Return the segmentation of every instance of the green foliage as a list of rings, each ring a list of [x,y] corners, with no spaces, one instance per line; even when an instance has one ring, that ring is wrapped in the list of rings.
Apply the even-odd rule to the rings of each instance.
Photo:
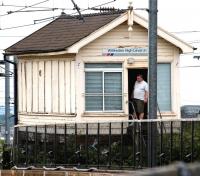
[[[55,144],[55,138],[54,134],[47,134],[47,139],[45,144],[43,135],[38,133],[37,140],[37,151],[35,147],[34,135],[29,134],[27,147],[28,157],[28,163],[26,163],[26,137],[25,133],[20,133],[19,145],[15,147],[15,155],[17,155],[19,164],[24,166],[24,164],[41,166],[46,165],[54,166],[56,163],[60,165],[67,165],[83,167],[97,166],[98,162],[101,168],[117,168],[117,169],[125,167],[130,168],[142,168],[147,167],[147,127],[142,128],[142,133],[136,130],[133,137],[133,131],[124,134],[112,135],[110,139],[110,148],[109,145],[109,134],[99,135],[99,147],[97,140],[97,135],[87,135],[89,136],[79,134],[75,138],[74,134],[67,135],[64,140],[64,135],[57,134]],[[156,139],[156,159],[157,165],[165,165],[171,162],[181,160],[188,162],[200,160],[200,122],[195,122],[193,127],[191,122],[182,122],[182,127],[180,123],[174,124],[173,129],[173,133],[171,133],[169,124],[163,125],[163,132],[160,131],[160,125],[157,126]],[[37,153],[37,159],[35,164],[35,156]],[[193,140],[191,139],[193,134]],[[67,144],[65,145],[65,139]],[[57,153],[54,153],[55,149]],[[193,153],[193,156],[190,154]]]

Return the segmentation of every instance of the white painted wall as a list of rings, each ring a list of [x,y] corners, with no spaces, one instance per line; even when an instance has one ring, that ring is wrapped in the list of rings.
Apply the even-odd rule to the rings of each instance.
[[[42,57],[38,59],[39,58],[19,58],[18,71],[19,105],[18,109],[19,111],[19,122],[22,123],[20,118],[22,114],[26,114],[29,119],[34,116],[41,116],[42,113],[52,118],[55,124],[57,120],[51,117],[61,116],[70,116],[70,119],[75,113],[75,83],[72,83],[75,81],[74,74],[75,76],[74,61],[70,58],[55,58],[48,57],[48,59]],[[42,118],[38,121],[46,119]],[[54,116],[51,115],[54,114]]]
[[[128,27],[126,23],[124,23],[81,49],[74,59],[65,55],[50,56],[41,56],[19,57],[18,71],[19,81],[19,122],[23,124],[35,124],[54,123],[77,122],[90,121],[127,120],[128,118],[128,68],[148,68],[148,60],[147,56],[134,56],[135,62],[132,64],[128,64],[127,61],[128,57],[110,56],[102,56],[102,48],[135,47],[148,47],[148,41],[147,30],[136,24],[134,24],[132,33],[127,32]],[[87,62],[100,62],[104,63],[119,62],[123,64],[123,112],[119,113],[85,113],[85,96],[84,94],[85,90],[84,63]],[[179,49],[161,38],[158,38],[158,63],[171,63],[172,77],[172,112],[163,113],[163,117],[168,118],[179,118],[180,113],[179,110],[180,103],[179,86],[179,75],[177,67],[177,63],[179,60]]]
[[[137,47],[148,47],[148,34],[146,29],[136,24],[134,24],[132,33],[128,32],[128,27],[126,23],[124,23],[111,31],[107,33],[100,38],[94,41],[81,49],[76,58],[76,67],[77,71],[76,82],[77,84],[81,82],[82,84],[77,87],[77,107],[79,107],[77,111],[77,116],[83,120],[81,121],[96,121],[119,120],[127,120],[128,118],[128,68],[148,68],[148,56],[134,56],[135,61],[134,64],[128,64],[126,60],[130,57],[124,56],[102,56],[102,49],[104,48]],[[101,63],[119,62],[123,63],[123,78],[124,82],[123,99],[124,106],[123,113],[114,114],[108,113],[84,113],[84,106],[85,102],[84,93],[84,63],[88,62],[103,62]],[[179,74],[177,66],[177,63],[179,59],[179,49],[173,45],[158,36],[158,63],[171,63],[171,67],[172,73],[171,72],[172,98],[172,112],[162,112],[163,118],[180,118],[180,105],[179,82]]]

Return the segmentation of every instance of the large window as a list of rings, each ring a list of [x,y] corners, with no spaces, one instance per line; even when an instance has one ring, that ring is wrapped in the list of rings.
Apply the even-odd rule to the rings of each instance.
[[[158,64],[157,71],[157,94],[158,104],[161,111],[171,111],[171,64],[165,63],[161,64]]]
[[[115,63],[111,64],[99,63],[86,63],[85,66],[85,110],[88,111],[99,111],[103,112],[110,111],[122,111],[122,64]]]

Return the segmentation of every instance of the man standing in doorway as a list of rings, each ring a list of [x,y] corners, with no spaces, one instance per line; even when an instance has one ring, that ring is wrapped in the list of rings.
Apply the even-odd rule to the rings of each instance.
[[[147,82],[143,80],[143,76],[142,74],[138,74],[137,77],[137,79],[135,83],[132,95],[134,106],[136,111],[138,115],[137,116],[138,119],[143,119],[144,117],[144,107],[146,102],[147,104],[148,94],[148,86]]]

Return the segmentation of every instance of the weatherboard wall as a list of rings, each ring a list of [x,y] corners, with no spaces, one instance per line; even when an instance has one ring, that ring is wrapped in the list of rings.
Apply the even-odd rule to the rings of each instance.
[[[45,114],[51,118],[53,113],[54,116],[71,115],[75,114],[75,104],[74,106],[75,98],[75,88],[73,83],[75,74],[74,69],[74,61],[70,58],[52,58],[48,57],[48,59],[43,57],[39,58],[35,57],[24,57],[19,59],[18,68],[18,85],[19,103],[18,108],[20,120],[21,121],[25,115],[30,121],[32,116],[40,116],[41,114]]]
[[[123,23],[99,38],[90,43],[86,46],[81,49],[77,55],[76,60],[77,69],[76,80],[76,84],[81,83],[77,88],[77,118],[81,118],[82,121],[97,121],[101,120],[105,121],[110,120],[127,120],[128,118],[128,69],[148,68],[148,56],[103,56],[103,49],[112,48],[143,48],[148,47],[148,32],[146,29],[135,23],[133,26],[133,31],[128,33],[128,28],[127,23]],[[123,63],[123,113],[85,113],[85,99],[84,88],[85,84],[84,80],[84,63]],[[179,79],[179,74],[178,67],[180,50],[174,45],[159,37],[158,38],[158,63],[166,63],[171,65],[171,111],[166,111],[162,112],[162,118],[180,118],[180,102]],[[134,63],[130,64],[127,62],[128,58],[134,58]]]
[[[19,124],[41,124],[56,123],[94,121],[105,121],[128,120],[128,69],[141,68],[148,68],[148,56],[103,56],[102,50],[108,48],[123,48],[146,47],[148,46],[148,35],[147,30],[135,23],[132,32],[128,32],[128,27],[125,22],[117,27],[80,49],[73,58],[66,55],[53,55],[44,54],[44,56],[36,56],[23,56],[19,57],[18,69],[19,105]],[[123,67],[123,111],[119,113],[85,113],[85,76],[84,64],[89,62],[90,63],[122,63]],[[179,49],[158,36],[158,63],[171,63],[171,92],[172,100],[171,105],[173,109],[169,112],[162,112],[163,118],[179,118],[180,116],[179,74],[177,66],[179,62]],[[130,64],[126,61],[131,57],[134,58],[134,63]]]

